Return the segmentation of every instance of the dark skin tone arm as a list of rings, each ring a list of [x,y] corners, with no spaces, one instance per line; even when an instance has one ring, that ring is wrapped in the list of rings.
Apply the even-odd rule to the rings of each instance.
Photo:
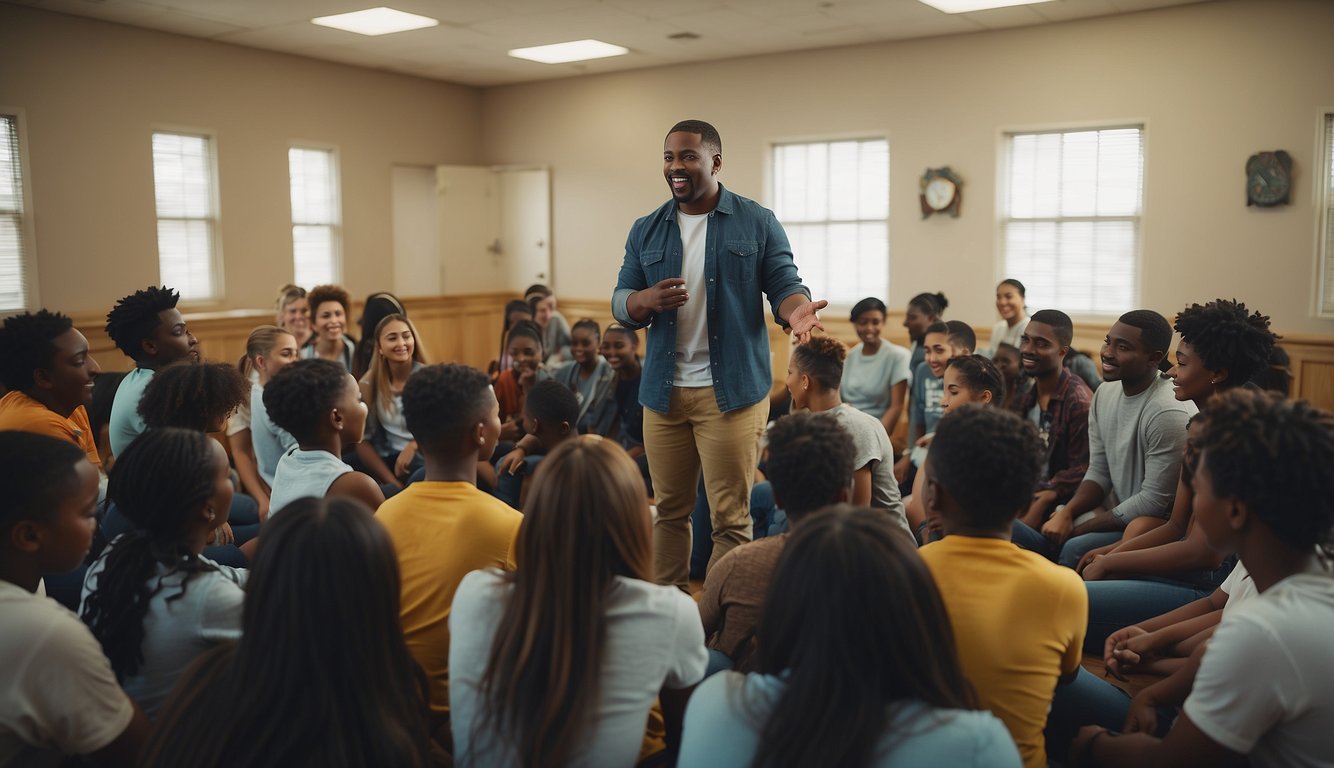
[[[1053,512],[1050,519],[1043,525],[1041,531],[1056,546],[1062,545],[1068,538],[1085,533],[1104,530],[1113,530],[1120,526],[1110,513],[1102,511],[1100,516],[1077,527],[1073,524],[1073,520],[1083,513],[1094,509],[1103,502],[1106,493],[1098,483],[1086,480],[1082,482],[1071,501],[1062,508]]]

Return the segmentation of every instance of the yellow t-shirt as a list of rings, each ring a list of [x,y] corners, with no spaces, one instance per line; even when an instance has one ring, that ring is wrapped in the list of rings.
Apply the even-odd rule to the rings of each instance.
[[[10,391],[0,398],[0,429],[36,433],[70,441],[82,448],[92,463],[100,469],[101,463],[85,407],[81,405],[66,419],[43,404],[20,391]]]
[[[456,589],[466,573],[488,567],[515,570],[515,543],[522,515],[501,501],[464,482],[421,482],[414,483],[382,504],[375,515],[390,533],[398,556],[401,576],[401,621],[408,649],[429,678],[432,713],[441,716],[448,714],[449,615]]]
[[[1088,618],[1088,596],[1078,574],[1004,540],[951,535],[921,548],[920,553],[938,585],[953,628],[963,671],[978,693],[981,704],[1006,723],[1027,768],[1038,768],[1047,765],[1043,733],[1058,678],[1079,668]]]

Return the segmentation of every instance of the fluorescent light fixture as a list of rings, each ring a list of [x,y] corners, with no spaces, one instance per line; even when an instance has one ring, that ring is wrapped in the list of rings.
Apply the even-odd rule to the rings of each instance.
[[[629,52],[626,48],[591,39],[509,50],[508,56],[549,64],[556,64],[611,57],[627,54]]]
[[[310,21],[314,24],[369,36],[375,36],[435,26],[439,24],[438,20],[381,6],[353,12],[315,18]]]
[[[1007,7],[1035,4],[1052,1],[1050,0],[918,0],[922,3],[949,14],[965,13]]]

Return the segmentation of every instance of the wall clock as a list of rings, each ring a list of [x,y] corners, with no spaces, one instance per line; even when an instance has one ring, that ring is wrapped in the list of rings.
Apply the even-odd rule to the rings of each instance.
[[[1246,163],[1247,183],[1247,205],[1270,207],[1288,203],[1290,198],[1292,159],[1286,151],[1278,150],[1271,152],[1260,152],[1251,156]]]
[[[954,218],[958,218],[960,209],[962,180],[946,166],[935,169],[927,168],[920,181],[920,192],[919,199],[924,220],[934,213],[947,213]]]

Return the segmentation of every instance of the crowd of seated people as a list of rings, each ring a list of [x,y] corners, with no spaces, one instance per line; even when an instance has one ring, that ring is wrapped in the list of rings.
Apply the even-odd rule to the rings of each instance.
[[[1232,299],[1188,304],[1170,321],[1153,310],[1130,310],[1109,324],[1096,364],[1074,349],[1075,322],[1059,309],[1030,309],[1020,280],[996,286],[997,324],[983,343],[940,293],[915,294],[903,314],[910,348],[881,338],[889,309],[871,296],[851,308],[855,346],[822,334],[794,347],[780,389],[791,404],[763,435],[759,486],[772,499],[748,542],[717,558],[688,593],[653,573],[654,497],[644,445],[638,334],[620,325],[563,318],[550,288],[537,284],[504,308],[502,346],[489,371],[430,361],[405,305],[390,293],[372,293],[354,325],[350,293],[336,285],[281,288],[273,324],[254,328],[240,363],[204,360],[172,289],[153,285],[113,302],[105,333],[134,365],[127,375],[104,374],[69,316],[46,310],[6,317],[0,330],[0,661],[0,768],[79,761],[97,765],[942,766],[1334,765],[1334,565],[1334,416],[1286,397],[1291,376],[1267,317]]]

